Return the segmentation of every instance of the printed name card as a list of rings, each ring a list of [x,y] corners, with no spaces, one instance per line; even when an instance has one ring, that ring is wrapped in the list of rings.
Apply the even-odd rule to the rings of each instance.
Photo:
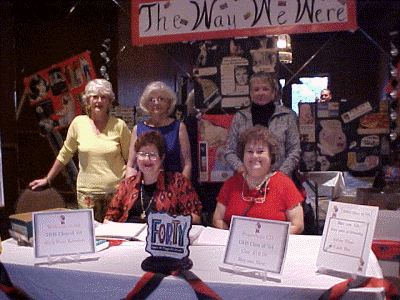
[[[84,209],[80,210],[44,211],[33,213],[33,228],[34,254],[35,258],[89,254],[95,253],[95,241],[93,221],[93,211],[90,209]]]
[[[225,271],[228,266],[234,267],[242,267],[250,269],[281,274],[282,273],[287,247],[290,223],[286,222],[260,219],[237,216],[233,216],[231,222],[229,239],[223,263],[224,264],[220,269]]]
[[[323,234],[317,261],[317,267],[358,275],[365,275],[371,247],[378,211],[378,207],[335,202],[331,201],[328,208]]]
[[[189,256],[189,232],[191,228],[191,216],[189,215],[185,216],[181,215],[174,217],[166,213],[150,213],[147,220],[148,228],[148,234],[146,240],[146,246],[145,250],[153,256],[160,257],[169,257],[178,259],[182,259]]]

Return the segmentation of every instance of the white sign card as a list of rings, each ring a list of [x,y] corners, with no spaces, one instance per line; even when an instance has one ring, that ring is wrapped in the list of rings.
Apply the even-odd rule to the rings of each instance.
[[[285,222],[237,216],[233,216],[231,221],[229,239],[223,263],[225,268],[228,265],[235,267],[241,267],[275,273],[281,274],[283,270],[284,262],[286,255],[289,232],[290,222]],[[219,268],[223,270],[224,268]]]
[[[148,230],[148,234],[146,240],[146,246],[145,250],[153,256],[162,257],[169,257],[178,259],[182,259],[189,256],[189,232],[191,228],[191,218],[190,214],[185,216],[181,215],[174,217],[166,213],[150,213],[147,220]]]
[[[93,209],[81,209],[79,210],[45,211],[39,212],[34,212],[32,217],[33,227],[34,253],[35,258],[76,255],[96,253],[93,220]]]
[[[365,275],[378,213],[379,208],[374,206],[368,206],[330,201],[328,209],[324,229],[317,261],[317,267],[358,275]]]

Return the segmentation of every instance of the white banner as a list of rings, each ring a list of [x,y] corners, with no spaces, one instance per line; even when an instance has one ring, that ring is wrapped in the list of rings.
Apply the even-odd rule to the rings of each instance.
[[[264,35],[274,35],[284,33],[297,33],[350,30],[356,30],[356,0],[350,0],[234,0],[180,0],[162,1],[132,0],[132,43],[136,45],[160,43],[233,37]]]

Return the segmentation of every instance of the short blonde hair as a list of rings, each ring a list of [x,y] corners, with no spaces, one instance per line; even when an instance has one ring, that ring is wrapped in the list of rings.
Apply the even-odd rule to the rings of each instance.
[[[88,101],[91,96],[102,95],[103,95],[110,99],[110,104],[112,105],[115,100],[115,95],[112,88],[112,84],[108,81],[105,79],[94,79],[90,81],[89,81],[85,87],[85,89],[82,98],[86,107],[87,112],[90,114],[90,111]]]
[[[280,85],[278,81],[272,74],[264,72],[263,70],[252,75],[249,82],[250,88],[250,92],[252,89],[252,87],[256,81],[260,80],[262,82],[269,85],[274,91],[276,95],[276,98],[280,97]]]
[[[146,105],[151,98],[152,98],[152,94],[157,93],[161,94],[163,96],[167,99],[169,100],[169,102],[168,115],[172,114],[175,108],[175,106],[177,102],[177,97],[175,92],[168,86],[163,82],[159,81],[155,81],[148,84],[145,88],[142,95],[141,96],[139,102],[141,108],[148,114],[149,112],[146,106]]]

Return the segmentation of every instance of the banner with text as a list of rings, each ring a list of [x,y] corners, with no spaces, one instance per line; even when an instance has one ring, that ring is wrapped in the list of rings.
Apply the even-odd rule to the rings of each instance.
[[[249,36],[286,34],[353,30],[357,30],[356,17],[356,0],[299,0],[295,1],[283,0],[180,0],[163,1],[132,0],[132,44],[136,45],[166,43],[175,42]]]

